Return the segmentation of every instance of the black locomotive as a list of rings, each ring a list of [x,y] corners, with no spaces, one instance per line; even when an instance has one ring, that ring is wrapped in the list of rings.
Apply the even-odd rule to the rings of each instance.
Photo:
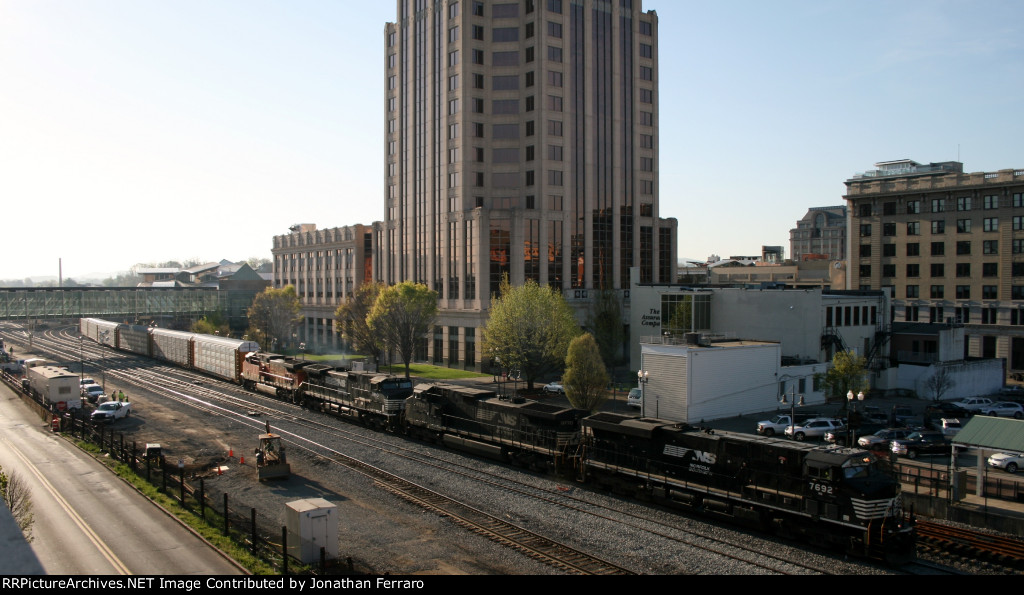
[[[450,384],[420,384],[415,387],[413,394],[406,402],[404,424],[410,434],[489,457],[536,469],[561,469],[578,455],[582,411],[521,398],[505,399],[491,391]]]
[[[914,522],[902,509],[899,483],[871,453],[862,449],[830,446],[815,446],[781,439],[700,429],[687,424],[608,413],[599,413],[582,419],[584,454],[582,461],[583,479],[634,497],[649,499],[739,521],[786,536],[801,537],[819,545],[841,548],[851,554],[899,564],[913,558],[915,550]]]

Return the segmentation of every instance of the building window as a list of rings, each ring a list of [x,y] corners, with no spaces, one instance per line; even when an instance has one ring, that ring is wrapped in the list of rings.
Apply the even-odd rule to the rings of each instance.
[[[993,255],[998,254],[998,240],[984,240],[983,243],[983,254],[989,255]]]
[[[982,285],[982,299],[989,300],[994,300],[998,298],[998,286],[992,285]]]
[[[906,214],[920,214],[920,200],[911,200],[907,202]]]
[[[944,277],[944,263],[932,263],[930,266],[931,277]]]
[[[861,224],[860,227],[860,233],[861,237],[871,237],[871,224]]]
[[[931,222],[932,234],[944,234],[945,228],[945,220],[936,220]]]
[[[485,86],[485,79],[483,74],[475,73],[473,75],[473,83],[474,89],[484,90]]]
[[[999,207],[999,201],[997,195],[987,195],[983,197],[983,209],[987,210],[998,209]]]
[[[920,222],[907,222],[907,235],[913,236],[920,235]]]
[[[910,299],[914,299],[919,298],[919,285],[906,285],[906,298]]]
[[[862,264],[859,268],[859,273],[861,277],[866,278],[871,277],[871,265],[866,264]]]
[[[931,256],[944,256],[944,242],[931,242]]]
[[[971,263],[956,263],[956,276],[962,278],[969,278],[971,275]]]
[[[920,243],[908,243],[906,246],[906,252],[907,256],[920,256]]]
[[[971,233],[971,219],[958,219],[957,222],[957,233]]]
[[[944,285],[932,285],[930,289],[930,297],[933,299],[944,299]]]
[[[870,217],[872,213],[872,208],[870,204],[862,204],[858,206],[858,216],[863,217]]]
[[[896,244],[882,244],[882,257],[896,257]]]
[[[998,231],[998,224],[999,220],[996,218],[984,218],[983,221],[983,231],[988,232],[993,232]]]
[[[883,225],[883,236],[888,237],[892,237],[896,235],[896,224],[892,222],[884,222]]]
[[[957,211],[967,211],[971,210],[971,197],[957,197]]]
[[[941,198],[937,199],[932,199],[931,204],[931,211],[935,213],[944,212],[945,210],[945,199]]]
[[[956,299],[963,300],[970,299],[970,293],[971,285],[956,285]]]
[[[981,312],[982,316],[981,324],[997,324],[997,308],[982,308]]]
[[[969,255],[971,252],[971,241],[957,241],[956,244],[956,251],[957,255]]]
[[[920,276],[920,264],[906,264],[906,276],[915,278]]]
[[[982,263],[982,277],[998,277],[998,263]]]
[[[896,264],[882,264],[882,277],[886,277],[891,278],[896,276]]]
[[[861,257],[871,257],[871,244],[862,244],[860,246],[859,253]]]

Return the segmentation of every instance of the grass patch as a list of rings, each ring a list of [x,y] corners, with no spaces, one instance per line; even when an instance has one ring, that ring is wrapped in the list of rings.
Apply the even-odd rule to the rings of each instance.
[[[247,546],[222,533],[223,518],[213,507],[207,506],[205,519],[180,504],[178,500],[164,493],[154,485],[132,471],[128,465],[111,459],[103,455],[97,446],[86,442],[78,442],[81,448],[96,455],[98,460],[107,466],[119,477],[134,487],[147,498],[158,504],[249,571],[256,575],[271,575],[278,574],[278,570],[253,554]],[[292,567],[291,572],[302,570]]]
[[[425,364],[410,364],[410,375],[421,379],[432,380],[445,380],[475,378],[489,378],[493,376],[489,374],[483,374],[472,371]],[[393,366],[381,366],[379,370],[398,376],[405,376],[405,365],[395,365]]]

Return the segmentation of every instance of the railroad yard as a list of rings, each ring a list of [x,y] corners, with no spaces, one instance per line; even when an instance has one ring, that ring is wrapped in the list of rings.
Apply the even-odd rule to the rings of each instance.
[[[619,498],[558,477],[533,473],[390,433],[372,430],[207,376],[81,340],[76,328],[55,326],[32,337],[32,354],[62,363],[103,383],[106,394],[121,389],[132,402],[132,415],[112,423],[109,428],[142,447],[147,443],[160,443],[169,465],[183,464],[188,476],[203,479],[207,493],[227,493],[234,507],[255,507],[262,526],[278,527],[285,525],[286,503],[307,498],[322,498],[337,506],[339,517],[339,554],[357,572],[377,574],[557,574],[576,573],[693,574],[882,574],[911,572],[934,573],[1007,573],[1002,567],[941,557],[945,565],[896,570],[808,546]],[[289,478],[259,482],[256,477],[254,447],[267,424],[288,443]],[[28,342],[20,339],[17,325],[7,324],[0,333],[27,358]]]

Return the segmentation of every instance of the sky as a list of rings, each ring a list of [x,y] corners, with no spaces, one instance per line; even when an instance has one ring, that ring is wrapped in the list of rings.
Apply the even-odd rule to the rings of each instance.
[[[0,280],[63,274],[64,279],[114,275],[140,262],[233,260],[271,257],[272,239],[296,223],[315,223],[321,229],[382,220],[384,213],[384,27],[396,17],[396,2],[337,0],[0,0]],[[660,216],[679,220],[679,257],[704,260],[710,256],[759,255],[763,245],[789,247],[789,232],[811,207],[843,205],[844,181],[882,161],[908,158],[922,163],[961,160],[967,173],[1024,167],[1024,3],[1020,0],[718,0],[711,2],[644,0],[643,9],[659,16]]]

